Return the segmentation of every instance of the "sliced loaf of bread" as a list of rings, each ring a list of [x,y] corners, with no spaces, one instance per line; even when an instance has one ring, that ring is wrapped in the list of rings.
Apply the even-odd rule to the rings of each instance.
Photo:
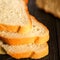
[[[2,40],[6,43],[10,44],[11,45],[16,45],[25,44],[34,43],[34,42],[38,44],[42,44],[48,41],[49,39],[49,31],[43,24],[39,22],[32,16],[31,17],[32,23],[32,27],[31,31],[30,31],[26,34],[21,34],[8,32],[4,31],[0,31],[0,36],[1,40]]]
[[[16,31],[20,30],[20,33],[25,33],[29,31],[30,31],[31,27],[32,23],[31,25],[31,20],[29,14],[28,9],[24,0],[0,0],[0,30],[3,31],[1,30],[12,32],[18,32]]]
[[[46,43],[39,45],[35,44],[31,44],[19,45],[12,45],[4,44],[1,42],[0,41],[0,45],[3,49],[4,47],[4,49],[7,53],[8,54],[12,57],[18,59],[23,58],[27,58],[38,59],[43,57],[47,55],[48,55],[48,44]]]

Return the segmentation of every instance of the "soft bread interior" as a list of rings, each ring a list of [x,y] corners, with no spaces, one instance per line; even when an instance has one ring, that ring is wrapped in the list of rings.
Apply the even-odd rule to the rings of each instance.
[[[10,33],[12,32],[0,31],[0,35],[4,37],[5,35],[5,37],[14,38],[20,38],[24,37],[22,38],[27,37],[40,36],[38,37],[46,35],[50,36],[49,35],[49,30],[46,28],[48,27],[46,27],[41,23],[40,23],[32,16],[31,15],[32,23],[32,27],[31,32],[30,30],[27,34],[23,34],[13,33],[14,32]]]
[[[18,42],[23,42],[24,41],[23,45],[24,44],[26,39],[28,42],[26,43],[30,42],[30,43],[34,42],[43,44],[44,43],[48,41],[49,39],[49,30],[46,28],[48,27],[46,27],[41,23],[36,20],[33,16],[31,16],[32,24],[32,28],[30,32],[29,30],[29,32],[25,34],[23,34],[19,33],[21,34],[17,33],[4,31],[0,31],[0,36],[5,43],[6,41],[6,43],[14,45],[15,43],[14,44],[15,40],[17,43],[15,44],[22,44]],[[29,40],[27,40],[27,39],[28,39]],[[9,42],[8,43],[8,41],[9,41]],[[11,43],[11,41],[12,41],[12,42]]]
[[[22,58],[26,58],[30,57],[34,59],[36,59],[46,56],[48,54],[48,47],[47,43],[46,43],[39,45],[35,44],[31,44],[19,45],[21,46],[17,45],[13,46],[14,45],[2,44],[4,43],[0,41],[0,45],[3,49],[4,47],[4,49],[7,53],[8,54],[14,58],[18,59]],[[44,51],[45,53],[43,56]],[[45,52],[46,50],[47,52]],[[40,54],[41,54],[41,55],[40,56]],[[37,55],[37,56],[36,57],[36,55]],[[39,56],[38,57],[38,55],[39,55]]]
[[[22,0],[0,0],[0,24],[12,25],[17,26],[15,25],[22,26],[26,26],[24,25],[28,24],[29,20],[28,21],[29,18],[27,13],[26,10],[27,7],[24,6],[26,6],[24,1]]]
[[[19,33],[27,33],[28,31],[30,31],[31,28],[31,20],[29,15],[28,8],[27,7],[24,0],[0,0],[0,26],[1,27],[0,30],[9,31],[9,32],[17,32],[19,30]],[[19,27],[19,28],[17,28],[17,27]],[[16,27],[16,26],[18,26]],[[17,29],[19,29],[17,30]],[[12,28],[13,27],[13,28]],[[16,29],[17,28],[17,29]],[[27,29],[27,30],[26,30]],[[16,30],[17,30],[17,31]]]

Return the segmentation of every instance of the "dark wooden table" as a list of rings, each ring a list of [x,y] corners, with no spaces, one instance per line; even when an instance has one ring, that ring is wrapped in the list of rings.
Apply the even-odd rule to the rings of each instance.
[[[29,4],[28,5],[30,14],[31,14],[37,18],[38,20],[39,21],[43,23],[43,24],[47,26],[50,32],[50,39],[48,43],[49,45],[49,55],[41,59],[38,60],[60,60],[60,19],[58,19],[58,18],[53,16],[53,15],[46,13],[42,10],[38,8],[37,7],[35,4],[35,0],[29,0]],[[0,60],[16,60],[7,55],[0,55]],[[22,60],[33,60],[31,59],[19,59]]]

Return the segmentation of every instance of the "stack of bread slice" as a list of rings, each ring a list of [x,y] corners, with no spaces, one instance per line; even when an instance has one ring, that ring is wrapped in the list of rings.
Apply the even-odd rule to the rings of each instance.
[[[24,0],[0,0],[0,47],[1,51],[2,51],[1,54],[3,54],[3,51],[4,53],[5,54],[7,54],[14,58],[19,59],[23,58],[27,58],[38,59],[43,57],[47,55],[48,55],[49,49],[48,50],[48,45],[47,41],[49,40],[49,31],[46,26],[45,26],[40,22],[38,22],[36,18],[29,14],[27,6]],[[2,47],[5,51],[5,53],[2,49],[1,50]]]

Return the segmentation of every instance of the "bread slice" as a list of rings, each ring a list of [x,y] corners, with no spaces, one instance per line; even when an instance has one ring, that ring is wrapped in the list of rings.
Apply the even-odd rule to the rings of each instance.
[[[32,59],[39,59],[44,57],[48,55],[49,53],[49,48],[47,44],[45,47],[38,50],[38,48],[31,56]]]
[[[29,31],[30,31],[30,30],[32,26],[31,27],[32,23],[31,25],[31,20],[29,14],[28,9],[24,0],[0,0],[0,30],[8,31],[11,32],[15,32],[19,31],[21,33],[25,33]]]
[[[36,44],[41,44],[46,43],[49,39],[49,32],[48,28],[36,19],[35,17],[31,16],[32,24],[33,28],[32,29],[32,34],[35,36],[37,36],[37,39],[35,41]]]
[[[46,43],[39,45],[35,44],[31,44],[19,45],[12,45],[4,44],[0,42],[0,46],[2,46],[5,50],[7,53],[8,54],[12,57],[17,59],[24,58],[29,58],[38,59],[43,57],[47,55],[48,55],[48,47],[47,43]],[[45,54],[44,55],[44,53],[45,53]],[[37,56],[36,57],[36,55],[37,55]]]
[[[8,32],[4,31],[0,31],[0,36],[1,40],[2,40],[7,43],[11,45],[16,45],[25,44],[34,43],[35,42],[37,44],[42,44],[48,41],[49,39],[49,31],[43,24],[39,22],[32,16],[31,17],[32,23],[32,27],[31,31],[26,34],[21,34]]]

